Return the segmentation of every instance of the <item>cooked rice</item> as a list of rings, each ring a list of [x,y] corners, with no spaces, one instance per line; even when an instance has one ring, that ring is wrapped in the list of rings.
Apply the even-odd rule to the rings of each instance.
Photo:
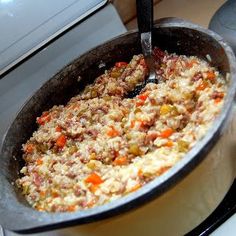
[[[98,77],[92,85],[88,85],[84,91],[70,100],[66,106],[55,106],[37,118],[38,128],[30,139],[23,145],[25,165],[20,172],[24,175],[16,181],[30,205],[41,211],[58,212],[82,210],[104,204],[136,190],[165,172],[177,162],[204,136],[221,109],[226,91],[226,82],[216,69],[212,67],[205,61],[193,56],[188,57],[183,55],[169,54],[154,48],[154,54],[157,64],[157,75],[162,79],[162,83],[146,85],[141,94],[131,99],[126,97],[127,93],[134,89],[135,85],[143,81],[147,72],[146,66],[142,55],[135,55],[129,63],[116,63],[114,67]]]

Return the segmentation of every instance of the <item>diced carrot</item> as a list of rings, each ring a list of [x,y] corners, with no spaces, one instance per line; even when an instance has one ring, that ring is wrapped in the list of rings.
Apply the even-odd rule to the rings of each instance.
[[[119,131],[114,128],[114,126],[110,126],[109,130],[107,131],[107,135],[110,137],[114,137],[119,135]]]
[[[51,194],[53,198],[55,198],[59,197],[59,196],[58,192],[54,191],[53,190]]]
[[[117,157],[114,161],[113,163],[116,165],[123,165],[127,164],[127,157],[125,156],[119,156],[121,157]]]
[[[174,143],[172,142],[174,141],[168,140],[165,144],[164,146],[168,147],[172,147]]]
[[[28,154],[32,154],[35,148],[34,144],[29,143],[29,144],[26,145],[24,149],[24,151]]]
[[[49,115],[47,116],[46,116],[44,120],[45,120],[45,123],[49,122],[51,120],[51,116]]]
[[[142,106],[144,105],[145,101],[143,100],[138,100],[137,102],[136,100],[136,105],[137,107]]]
[[[138,175],[140,178],[143,177],[143,173],[142,169],[139,169],[138,171]]]
[[[208,83],[206,81],[202,81],[197,87],[196,89],[201,91],[202,90],[206,89],[208,87]]]
[[[167,129],[163,131],[158,135],[162,138],[166,138],[170,137],[173,133],[174,132],[173,129],[169,128],[167,128]]]
[[[144,101],[148,98],[149,92],[148,91],[143,93],[139,95],[138,94],[138,98],[143,101]]]
[[[115,63],[115,66],[119,68],[122,67],[127,66],[129,64],[126,62],[119,62]]]
[[[36,162],[37,165],[42,165],[43,164],[43,160],[40,158],[41,159],[37,159]]]
[[[99,175],[95,173],[91,173],[85,180],[85,182],[95,184],[93,185],[97,185],[103,183],[103,181]]]
[[[46,192],[44,191],[40,191],[39,195],[40,193],[40,197],[42,197],[42,198],[46,196]]]
[[[39,125],[43,125],[51,120],[51,115],[50,117],[49,112],[45,112],[40,116],[42,117],[37,118],[37,122]]]
[[[65,135],[63,134],[61,134],[56,141],[56,145],[61,148],[63,148],[65,145],[67,140]]]
[[[92,184],[89,188],[89,190],[93,193],[95,193],[97,190],[99,186],[99,184]]]
[[[48,116],[50,114],[48,113],[50,112],[46,111],[42,113],[44,114],[41,115],[42,118]]]
[[[137,97],[140,99],[144,101],[147,99],[148,95],[145,94],[141,94]]]
[[[57,126],[56,129],[57,132],[61,132],[62,130],[63,129],[59,126]]]
[[[208,78],[209,80],[214,81],[216,77],[215,73],[212,71],[209,71],[207,72],[206,73],[207,80]]]
[[[131,188],[130,192],[133,192],[137,190],[142,186],[140,185],[142,184],[138,183],[133,187]]]
[[[37,119],[37,123],[40,125],[44,125],[45,123],[44,119],[42,119],[41,117]]]
[[[133,120],[132,119],[130,127],[133,128],[134,128],[135,124],[135,122],[137,121]]]
[[[191,68],[192,67],[196,64],[198,64],[198,61],[195,59],[190,60],[192,61],[187,62],[187,68]]]
[[[222,98],[220,97],[216,97],[218,98],[214,99],[214,103],[217,104],[221,102],[222,100]]]
[[[164,174],[169,168],[170,170],[170,166],[164,166],[166,167],[161,167],[157,172],[158,175]]]
[[[67,211],[72,212],[74,212],[76,210],[77,206],[75,205],[71,205],[67,207]]]

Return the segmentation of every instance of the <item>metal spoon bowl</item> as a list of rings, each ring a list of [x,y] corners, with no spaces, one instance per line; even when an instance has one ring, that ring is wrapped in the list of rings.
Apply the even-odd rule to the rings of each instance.
[[[156,83],[158,82],[155,71],[155,62],[152,53],[152,39],[153,17],[153,1],[151,0],[136,0],[137,17],[138,27],[140,38],[143,56],[149,72],[148,76],[142,84],[136,86],[134,90],[129,93],[129,97],[131,98],[139,94],[141,90],[145,87],[147,83]]]

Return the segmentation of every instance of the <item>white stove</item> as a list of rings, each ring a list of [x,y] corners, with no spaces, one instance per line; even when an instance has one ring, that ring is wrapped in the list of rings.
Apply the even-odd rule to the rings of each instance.
[[[107,4],[102,0],[98,4],[98,0],[90,1],[90,8],[84,6],[83,11],[76,10],[78,16],[74,11],[73,24],[75,25],[71,30],[65,31],[73,25],[67,18],[64,22],[60,19],[64,8],[67,13],[69,8],[61,3],[61,9],[56,9],[61,14],[55,15],[54,24],[51,26],[46,20],[47,30],[43,32],[40,29],[40,34],[35,34],[40,24],[40,28],[44,24],[43,20],[46,16],[41,17],[41,24],[38,19],[35,29],[25,30],[25,37],[21,36],[19,40],[15,40],[14,43],[10,43],[1,36],[0,39],[4,44],[0,45],[0,72],[2,72],[0,83],[0,108],[1,112],[0,119],[0,140],[17,112],[24,103],[42,84],[56,73],[67,64],[88,50],[111,38],[126,32],[126,29],[122,23],[115,9],[111,4]],[[1,32],[5,32],[2,23],[7,26],[4,7],[7,0],[0,0],[0,26]],[[25,21],[31,20],[27,16],[24,20],[23,17],[17,26],[21,28]],[[76,0],[70,7],[75,8],[81,6],[76,3],[82,3],[82,0]],[[7,29],[6,34],[9,40],[14,37],[10,33],[16,29],[11,30]],[[88,8],[91,14],[96,8],[97,12],[92,15],[81,22],[84,17],[88,15]],[[13,1],[17,4],[25,2],[25,0],[8,0],[10,5]],[[9,6],[8,18],[12,15],[17,14],[15,7],[12,14]],[[67,1],[49,0],[55,4],[56,2],[67,3]],[[64,33],[60,32],[59,25],[64,29]],[[41,0],[30,1],[37,5],[36,2],[41,2]],[[14,52],[15,44],[19,49]],[[98,10],[102,5],[106,4],[102,9]],[[27,61],[23,59],[31,56]],[[23,12],[26,16],[28,10]],[[45,43],[46,46],[39,50]],[[56,21],[59,26],[55,27]],[[42,5],[47,4],[42,1]],[[93,7],[91,2],[95,2]],[[23,15],[21,12],[19,18]],[[51,27],[51,30],[47,29]]]

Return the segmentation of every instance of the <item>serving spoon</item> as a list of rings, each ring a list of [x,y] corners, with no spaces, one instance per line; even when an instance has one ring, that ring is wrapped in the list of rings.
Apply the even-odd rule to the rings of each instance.
[[[153,0],[136,0],[137,19],[139,34],[140,39],[141,43],[142,51],[144,58],[146,64],[149,72],[148,76],[144,81],[143,83],[136,86],[134,90],[129,93],[129,97],[131,98],[139,94],[141,90],[145,87],[147,83],[156,83],[158,82],[155,71],[155,64],[154,59],[152,53],[152,39],[153,17]]]

